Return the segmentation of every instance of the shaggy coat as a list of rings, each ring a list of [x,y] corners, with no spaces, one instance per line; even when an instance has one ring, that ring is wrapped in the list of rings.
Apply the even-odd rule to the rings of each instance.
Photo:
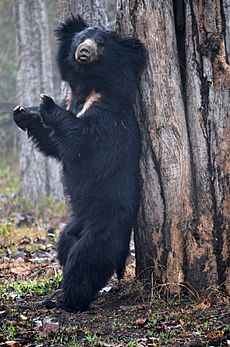
[[[59,261],[63,267],[63,294],[61,304],[64,309],[74,311],[88,309],[96,293],[104,287],[115,271],[119,279],[123,276],[126,260],[128,254],[131,231],[136,219],[139,205],[140,189],[139,183],[140,133],[133,109],[133,97],[139,83],[141,73],[146,63],[146,52],[142,43],[134,38],[123,38],[116,33],[95,27],[88,27],[81,17],[71,17],[55,31],[59,41],[59,49],[57,58],[62,79],[68,82],[70,89],[70,95],[65,108],[60,107],[48,96],[42,94],[40,107],[17,107],[14,111],[14,119],[18,126],[25,130],[41,152],[62,162],[65,192],[69,196],[71,208],[71,218],[60,235],[57,248]]]

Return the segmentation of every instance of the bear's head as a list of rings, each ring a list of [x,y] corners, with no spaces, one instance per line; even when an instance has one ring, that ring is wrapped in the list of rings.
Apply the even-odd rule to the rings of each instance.
[[[57,57],[59,68],[61,72],[62,79],[69,82],[72,87],[82,81],[91,81],[91,83],[97,83],[107,88],[112,85],[117,87],[123,91],[126,89],[132,92],[140,78],[140,75],[146,63],[146,50],[144,46],[138,39],[129,37],[123,37],[115,32],[96,27],[89,27],[81,17],[77,16],[68,19],[56,29],[56,34],[60,43]]]

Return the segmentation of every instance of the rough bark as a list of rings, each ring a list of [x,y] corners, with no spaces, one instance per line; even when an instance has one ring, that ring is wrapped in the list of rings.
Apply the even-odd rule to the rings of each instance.
[[[99,26],[103,27],[107,26],[108,22],[108,18],[107,14],[108,10],[107,5],[107,0],[77,0],[79,1],[71,0],[58,0],[59,16],[60,20],[62,21],[71,14],[75,15],[77,14],[82,15],[86,22],[93,26]]]
[[[26,106],[39,105],[39,96],[41,92],[45,92],[51,95],[53,94],[53,87],[51,55],[50,51],[48,25],[45,3],[45,0],[15,0],[15,17],[17,37],[17,47],[18,69],[17,80],[18,102]],[[31,199],[32,202],[36,202],[41,196],[51,196],[58,200],[62,198],[62,192],[59,173],[59,165],[52,159],[45,158],[37,151],[32,143],[28,139],[26,134],[21,131],[20,136],[20,181],[21,195]]]
[[[149,53],[148,66],[142,80],[142,85],[137,105],[137,114],[142,132],[143,144],[143,153],[141,163],[141,171],[143,186],[143,191],[137,229],[135,234],[136,240],[137,275],[152,282],[167,284],[171,292],[180,292],[183,285],[189,285],[199,292],[211,286],[224,285],[229,290],[230,283],[229,256],[229,202],[229,125],[228,121],[229,111],[229,68],[225,45],[229,38],[229,9],[227,5],[222,7],[219,0],[202,2],[194,1],[170,0],[153,2],[149,0],[140,1],[132,0],[118,0],[118,29],[123,34],[136,36],[144,41]]]
[[[186,39],[185,43],[187,47],[185,64],[186,70],[187,110],[188,127],[190,135],[191,149],[191,155],[193,166],[193,182],[195,190],[194,202],[197,219],[196,224],[196,242],[193,246],[194,241],[191,236],[187,241],[188,248],[196,246],[199,255],[189,253],[188,263],[193,265],[188,273],[189,279],[193,281],[193,277],[197,277],[196,272],[200,257],[204,258],[203,265],[203,272],[207,278],[208,284],[212,284],[211,277],[212,275],[214,284],[226,284],[227,289],[230,290],[230,241],[230,203],[229,180],[230,164],[229,119],[230,109],[229,105],[230,97],[230,67],[227,61],[225,45],[225,16],[219,0],[200,3],[187,2],[185,8],[185,23]],[[209,266],[207,262],[212,259]]]

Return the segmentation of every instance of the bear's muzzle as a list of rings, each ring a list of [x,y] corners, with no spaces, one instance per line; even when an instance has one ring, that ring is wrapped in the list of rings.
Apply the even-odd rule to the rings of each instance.
[[[98,55],[97,52],[97,47],[96,42],[90,39],[86,39],[85,41],[80,44],[77,48],[75,52],[75,58],[79,63],[83,64],[87,64],[97,60]]]

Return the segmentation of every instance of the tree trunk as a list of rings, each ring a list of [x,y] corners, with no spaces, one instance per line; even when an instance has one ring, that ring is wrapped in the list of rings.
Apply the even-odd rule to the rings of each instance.
[[[107,12],[108,12],[107,4],[107,0],[79,0],[78,1],[72,0],[58,0],[59,16],[60,20],[62,21],[68,16],[72,14],[75,15],[79,14],[79,15],[83,16],[84,20],[89,24],[93,26],[107,26],[108,22]]]
[[[229,152],[229,94],[230,80],[226,46],[229,51],[229,8],[226,1],[217,0],[200,2],[196,1],[170,0],[153,2],[149,0],[140,1],[134,0],[119,0],[117,20],[119,31],[123,34],[137,36],[144,41],[149,53],[148,66],[142,80],[142,85],[137,105],[137,114],[142,132],[143,148],[141,167],[143,190],[137,228],[135,232],[136,246],[137,274],[140,278],[156,283],[165,284],[171,293],[179,293],[184,285],[189,286],[200,292],[211,286],[223,285],[230,291],[230,266],[229,250],[230,244]]]
[[[52,69],[47,16],[45,4],[45,0],[15,0],[15,9],[17,40],[18,71],[17,80],[18,99],[20,104],[27,106],[37,105],[40,103],[39,96],[41,92],[45,92],[51,95],[53,94],[53,88]],[[57,200],[62,198],[62,191],[59,173],[59,165],[55,160],[44,158],[35,148],[33,144],[29,141],[25,133],[21,131],[20,138],[20,159],[21,195],[26,197],[35,203],[42,196],[51,196]]]

